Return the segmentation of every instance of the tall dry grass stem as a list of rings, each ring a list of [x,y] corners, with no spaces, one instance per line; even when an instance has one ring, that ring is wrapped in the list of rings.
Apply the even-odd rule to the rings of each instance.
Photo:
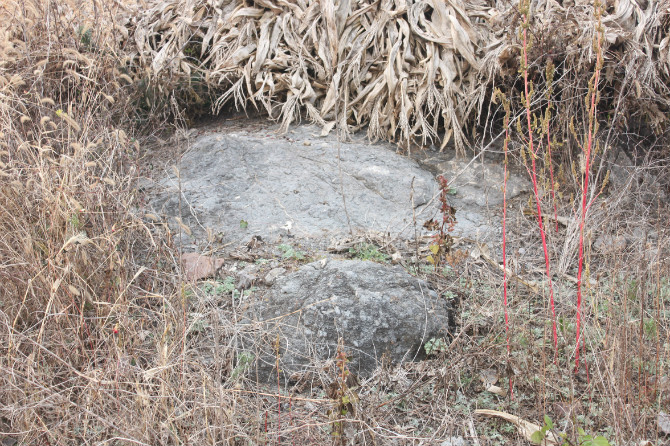
[[[579,227],[579,250],[578,259],[577,292],[576,333],[575,362],[575,372],[579,371],[582,313],[584,254],[584,231],[587,214],[590,203],[587,204],[589,189],[589,181],[594,139],[598,129],[597,114],[597,108],[600,92],[599,94],[600,73],[603,67],[602,48],[603,29],[601,21],[603,4],[598,0],[594,0],[594,14],[596,25],[593,47],[596,57],[596,64],[593,76],[589,84],[588,132],[585,144],[582,145],[583,164],[582,169],[583,180],[582,185],[581,209]]]
[[[520,62],[523,76],[524,84],[523,106],[525,107],[528,137],[527,135],[528,152],[531,162],[531,166],[530,173],[533,186],[533,190],[536,206],[538,227],[541,237],[545,263],[545,270],[548,283],[550,307],[551,311],[553,341],[554,349],[554,362],[557,362],[558,352],[558,339],[556,321],[556,315],[554,297],[554,291],[550,263],[550,257],[546,237],[542,213],[542,199],[539,193],[536,166],[536,159],[538,158],[539,146],[535,147],[533,135],[534,131],[531,114],[531,100],[532,92],[530,82],[528,78],[529,71],[528,60],[528,52],[530,44],[528,34],[528,30],[530,26],[530,0],[522,0],[519,4],[519,9],[523,20],[521,25],[522,51]]]

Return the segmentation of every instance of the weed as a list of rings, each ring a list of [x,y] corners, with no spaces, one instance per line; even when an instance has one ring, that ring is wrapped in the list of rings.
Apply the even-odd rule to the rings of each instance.
[[[331,433],[333,440],[336,445],[342,445],[347,444],[347,440],[345,436],[345,428],[346,418],[355,414],[355,406],[359,401],[359,397],[356,391],[358,387],[351,385],[352,379],[351,374],[347,365],[349,361],[343,348],[342,341],[340,338],[336,358],[337,376],[335,381],[328,388],[328,396],[332,401],[332,407],[328,412],[332,428]]]
[[[231,373],[230,378],[233,381],[244,374],[251,366],[256,356],[248,352],[241,352],[237,358],[237,364]]]
[[[188,327],[189,327],[187,332],[190,334],[198,334],[204,332],[211,327],[208,321],[207,321],[202,313],[194,313],[189,313],[189,322]]]
[[[444,338],[432,338],[424,344],[424,348],[426,355],[430,356],[432,355],[436,355],[447,350],[448,344]]]
[[[603,436],[595,436],[591,434],[587,434],[582,427],[578,427],[577,434],[575,439],[570,439],[566,433],[558,432],[558,436],[564,440],[570,445],[581,446],[610,446],[609,441]],[[531,439],[534,444],[543,444],[549,432],[553,431],[555,427],[551,418],[547,414],[544,417],[544,424],[540,429],[532,434]],[[578,416],[576,421],[580,421]],[[583,418],[581,421],[585,421]]]
[[[430,229],[437,230],[429,247],[431,254],[427,257],[427,261],[433,265],[436,269],[443,265],[451,251],[453,243],[453,238],[450,234],[455,230],[456,220],[455,216],[456,210],[448,204],[448,196],[452,193],[447,180],[442,174],[437,177],[440,190],[439,197],[440,206],[439,211],[440,216],[439,221],[430,220],[423,226]]]
[[[306,259],[305,253],[301,251],[294,248],[293,246],[285,244],[281,244],[277,246],[277,250],[281,251],[283,259],[288,259],[302,261]]]
[[[221,297],[227,295],[231,296],[233,300],[242,301],[246,299],[254,293],[254,287],[241,291],[236,288],[235,281],[235,277],[228,276],[222,279],[218,279],[214,282],[210,281],[203,283],[201,286],[202,291],[209,296],[215,298]]]
[[[578,260],[577,293],[576,334],[575,363],[575,371],[579,369],[581,334],[581,318],[582,286],[584,267],[584,232],[587,213],[592,201],[587,203],[589,190],[590,168],[594,151],[594,139],[598,129],[597,114],[600,75],[603,67],[602,41],[603,33],[601,20],[603,4],[599,0],[595,0],[594,7],[594,14],[597,22],[594,43],[597,61],[593,77],[589,84],[589,90],[588,99],[590,104],[588,112],[588,134],[585,142],[582,146],[582,151],[584,163],[583,170],[583,183],[581,211],[579,223],[579,249]]]
[[[368,243],[362,243],[353,248],[349,248],[349,254],[358,259],[368,261],[373,261],[381,263],[387,263],[389,259],[388,255],[380,251],[376,245]]]
[[[522,50],[520,58],[521,71],[523,76],[523,85],[524,91],[523,98],[523,105],[525,109],[527,129],[527,143],[526,152],[522,148],[522,156],[525,152],[530,159],[531,165],[529,172],[532,181],[534,197],[536,205],[537,219],[538,226],[541,237],[544,256],[547,282],[548,282],[554,344],[554,362],[557,358],[558,348],[558,340],[556,328],[556,315],[554,299],[554,291],[550,263],[550,257],[548,249],[542,212],[542,198],[538,189],[538,182],[536,164],[539,149],[534,142],[534,127],[531,121],[532,110],[531,105],[532,88],[528,78],[528,52],[530,45],[528,33],[528,29],[530,25],[530,11],[531,9],[529,0],[524,0],[519,3],[519,11],[524,19],[521,28]]]

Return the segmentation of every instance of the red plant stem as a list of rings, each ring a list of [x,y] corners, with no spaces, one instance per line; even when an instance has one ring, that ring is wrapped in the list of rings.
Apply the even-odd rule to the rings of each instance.
[[[186,344],[187,326],[188,319],[187,316],[187,311],[186,296],[184,286],[182,283],[181,288],[182,300],[183,324],[182,343],[181,366],[181,386],[184,387],[185,371],[185,353],[186,349],[185,342]]]
[[[507,160],[509,135],[508,131],[509,127],[509,109],[506,110],[505,120],[504,165],[503,194],[503,207],[502,230],[502,247],[503,269],[503,299],[507,349],[508,361],[511,353],[508,308],[508,281],[507,272],[506,249],[506,208],[507,178],[508,172],[507,170],[508,164]],[[510,399],[514,399],[513,383],[511,373],[509,377]]]
[[[552,316],[552,328],[554,344],[554,362],[556,362],[558,351],[558,345],[556,319],[554,300],[553,286],[551,278],[550,263],[541,209],[541,200],[538,191],[535,159],[537,155],[533,142],[533,132],[531,122],[530,100],[529,93],[528,70],[527,37],[528,13],[523,13],[524,22],[523,35],[523,50],[524,64],[523,68],[524,82],[525,103],[531,160],[532,164],[532,170],[531,174],[537,210],[537,219],[542,241],[545,260],[546,272],[550,295],[550,304]]]
[[[276,344],[276,359],[277,381],[277,386],[278,390],[277,395],[278,414],[277,441],[277,445],[281,445],[281,392],[280,377],[279,358],[279,354],[280,340],[279,335],[277,335]]]
[[[581,316],[582,286],[584,239],[584,230],[587,208],[587,197],[589,181],[590,163],[591,152],[595,128],[596,112],[596,100],[600,75],[601,53],[600,49],[601,45],[601,33],[597,32],[597,53],[596,70],[594,76],[594,82],[591,93],[591,97],[589,113],[589,127],[588,132],[587,145],[584,151],[584,174],[582,204],[582,210],[580,218],[580,233],[577,284],[577,303],[576,328],[575,373],[579,368],[579,357],[581,337]]]

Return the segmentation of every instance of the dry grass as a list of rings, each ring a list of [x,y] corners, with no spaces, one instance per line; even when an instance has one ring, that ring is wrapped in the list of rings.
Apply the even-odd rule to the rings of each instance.
[[[336,126],[352,131],[367,126],[369,136],[403,143],[453,140],[460,151],[467,143],[466,132],[482,115],[492,80],[515,92],[515,7],[483,2],[359,2],[205,1],[134,3],[133,2],[3,1],[0,51],[0,435],[27,444],[269,444],[281,437],[284,444],[322,444],[332,441],[334,401],[320,388],[269,390],[255,385],[242,371],[236,349],[238,302],[182,282],[173,232],[144,214],[137,186],[144,138],[164,116],[179,116],[179,106],[221,108],[228,100],[261,108],[287,126],[304,115],[329,130]],[[557,317],[566,321],[559,333],[559,365],[554,367],[543,299],[512,279],[510,307],[512,357],[507,358],[498,273],[471,259],[450,271],[428,274],[440,291],[461,302],[461,330],[451,341],[449,353],[429,361],[381,370],[355,391],[359,400],[340,427],[345,439],[362,444],[440,444],[449,436],[469,436],[486,445],[519,442],[519,438],[499,422],[472,418],[476,407],[504,410],[535,421],[550,413],[572,435],[577,427],[605,433],[618,443],[656,438],[655,415],[668,404],[670,356],[668,234],[663,203],[652,202],[636,180],[593,207],[586,274],[595,282],[586,292],[583,326],[589,377],[571,375],[573,329],[571,325],[576,226],[548,238],[557,272]],[[662,134],[667,125],[668,83],[670,76],[669,11],[659,2],[618,2],[604,19],[606,46],[604,103],[613,109],[612,129],[648,120],[648,128]],[[581,100],[593,62],[588,7],[580,3],[565,10],[550,2],[535,12],[532,72],[539,81],[547,56],[558,62],[556,126],[570,134],[570,116],[581,116]],[[517,234],[508,241],[516,274],[532,277],[541,252],[527,235],[534,224],[515,211]],[[493,367],[501,379],[513,371],[517,398],[513,401],[485,391],[478,374]],[[557,175],[561,183],[580,183],[576,174],[570,179],[571,151],[563,150],[565,169]],[[624,245],[605,243],[602,250],[596,240],[601,233],[629,239]],[[547,32],[560,17],[562,33]]]
[[[139,76],[158,85],[189,86],[192,101],[205,103],[210,99],[215,113],[228,101],[242,107],[260,108],[282,123],[283,128],[305,116],[328,132],[336,125],[346,132],[366,128],[369,138],[394,140],[408,149],[411,142],[445,144],[452,141],[459,152],[468,145],[468,136],[474,136],[474,123],[484,124],[490,118],[484,110],[493,82],[513,97],[518,73],[517,57],[520,44],[515,31],[520,22],[516,4],[481,0],[352,2],[342,1],[259,2],[194,0],[187,2],[170,0],[156,2],[129,25],[131,39],[138,45],[134,57]],[[603,100],[616,116],[614,124],[626,128],[645,121],[657,132],[667,127],[670,73],[670,12],[661,0],[617,2],[607,10],[603,20],[606,81]],[[547,60],[554,60],[557,65],[556,83],[557,109],[555,114],[556,138],[570,139],[570,117],[578,117],[583,109],[581,101],[596,60],[591,43],[594,30],[591,4],[581,1],[572,6],[547,1],[533,6],[531,29],[531,79],[539,89]],[[208,87],[211,99],[202,92]]]
[[[172,284],[158,273],[164,242],[152,239],[148,228],[131,210],[138,205],[135,182],[139,142],[128,133],[132,130],[127,121],[135,118],[135,89],[118,76],[119,57],[124,53],[115,42],[111,10],[95,15],[88,32],[80,27],[77,10],[62,2],[26,2],[7,9],[14,19],[3,31],[0,85],[0,135],[2,187],[0,191],[0,308],[2,355],[0,362],[0,431],[27,444],[75,444],[120,438],[151,443],[164,437],[152,420],[156,414],[169,413],[176,405],[172,388],[187,388],[180,373],[170,373],[169,365],[178,354],[170,347],[178,325],[172,304],[180,306]],[[148,332],[164,334],[155,345]],[[147,269],[138,267],[138,253]],[[171,415],[156,417],[170,423]],[[148,403],[159,397],[161,404]]]

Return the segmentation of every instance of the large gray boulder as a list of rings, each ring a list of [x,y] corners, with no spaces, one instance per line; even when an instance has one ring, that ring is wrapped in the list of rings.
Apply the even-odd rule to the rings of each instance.
[[[364,377],[375,369],[383,355],[391,362],[411,361],[424,355],[423,345],[432,338],[445,336],[449,330],[450,312],[446,300],[439,298],[426,282],[412,276],[399,266],[391,266],[365,261],[323,259],[304,266],[294,273],[279,279],[262,299],[252,304],[246,314],[247,322],[253,322],[257,335],[243,336],[243,348],[257,357],[258,375],[261,379],[276,383],[276,339],[280,340],[279,364],[281,380],[285,382],[294,374],[307,371],[320,372],[319,363],[336,356],[338,339],[342,339],[346,348],[350,371]]]
[[[357,142],[340,143],[330,138],[319,138],[311,133],[311,127],[298,127],[290,133],[294,139],[288,140],[267,127],[251,131],[242,130],[205,134],[197,138],[178,163],[179,175],[168,167],[166,176],[157,180],[158,190],[152,194],[151,207],[169,217],[172,224],[178,217],[190,229],[191,235],[183,235],[189,244],[201,244],[207,240],[207,227],[211,234],[218,234],[225,245],[238,246],[248,242],[253,235],[261,236],[264,241],[276,242],[282,237],[309,239],[326,238],[355,231],[374,231],[409,236],[414,234],[412,224],[413,213],[411,195],[415,208],[420,208],[430,201],[436,190],[436,183],[431,173],[420,168],[417,163],[384,146]]]
[[[149,210],[165,215],[173,229],[183,229],[180,241],[187,251],[224,247],[241,248],[255,236],[272,244],[294,238],[309,247],[323,249],[331,241],[349,236],[351,232],[360,234],[381,233],[407,240],[430,233],[421,225],[433,218],[440,219],[436,174],[443,174],[451,183],[450,203],[456,210],[457,223],[452,235],[498,245],[501,238],[500,218],[496,213],[502,202],[503,165],[501,161],[460,159],[446,153],[412,151],[414,159],[398,154],[394,146],[382,143],[371,144],[358,135],[340,143],[334,135],[320,137],[315,126],[296,126],[284,135],[277,134],[275,125],[253,121],[240,126],[223,124],[214,130],[203,130],[189,141],[188,148],[179,160],[173,159],[144,182],[143,186],[149,193]],[[512,173],[508,180],[508,199],[531,192],[530,184],[525,176]]]

